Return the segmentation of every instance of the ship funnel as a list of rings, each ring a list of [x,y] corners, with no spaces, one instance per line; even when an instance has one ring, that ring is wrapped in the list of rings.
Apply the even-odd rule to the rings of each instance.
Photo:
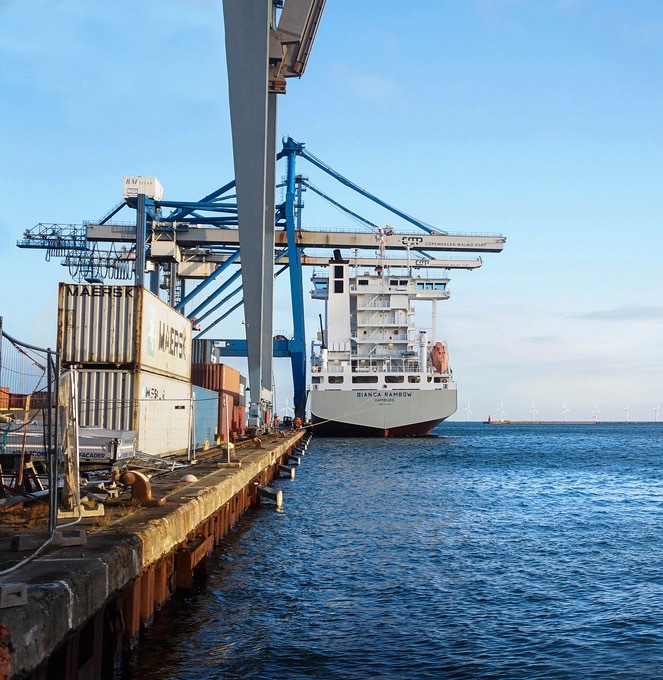
[[[335,261],[340,262],[343,260],[340,249],[334,249],[333,251],[334,259]]]
[[[420,371],[427,371],[428,357],[428,339],[426,331],[419,331],[419,349]]]

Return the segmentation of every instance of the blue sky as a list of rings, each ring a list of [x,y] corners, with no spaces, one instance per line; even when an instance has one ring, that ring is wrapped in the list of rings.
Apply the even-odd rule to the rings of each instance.
[[[663,278],[661,263],[663,247],[663,6],[658,0],[386,0],[379,3],[328,0],[305,77],[288,83],[288,94],[279,101],[279,136],[291,135],[321,159],[368,190],[438,228],[452,231],[504,233],[508,239],[504,253],[485,256],[482,269],[452,275],[452,299],[440,307],[440,323],[459,388],[459,420],[468,401],[474,420],[497,415],[501,403],[509,419],[543,419],[559,419],[565,402],[569,419],[589,420],[596,405],[602,420],[629,420],[652,420],[656,404],[663,406]],[[69,277],[57,261],[45,262],[43,253],[14,247],[25,230],[40,222],[78,223],[99,217],[120,200],[122,175],[157,175],[168,197],[191,201],[233,177],[221,5],[217,0],[148,0],[93,3],[82,0],[0,0],[1,239],[0,262],[4,292],[0,308],[8,333],[37,345],[55,343],[57,282]],[[309,195],[304,214],[304,226],[352,227]],[[369,218],[398,226],[398,222],[353,196],[346,202]],[[287,369],[277,362],[277,400],[287,398]],[[242,314],[234,315],[218,335],[239,336]],[[277,312],[275,328],[289,330],[287,315]],[[326,186],[308,167],[302,168],[315,184]],[[311,331],[320,310],[311,305]]]

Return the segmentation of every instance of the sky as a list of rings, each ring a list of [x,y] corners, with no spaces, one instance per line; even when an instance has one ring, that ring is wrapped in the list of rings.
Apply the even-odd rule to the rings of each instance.
[[[441,230],[464,233],[501,233],[508,238],[502,254],[486,254],[480,270],[452,272],[451,299],[438,307],[438,331],[447,342],[460,402],[454,419],[561,420],[565,406],[568,420],[636,421],[663,418],[663,8],[659,0],[434,0],[365,2],[328,0],[306,71],[279,101],[278,138],[290,135],[330,166],[379,197]],[[47,263],[43,251],[16,248],[16,240],[38,223],[78,223],[98,219],[120,201],[123,175],[157,176],[168,198],[194,201],[233,178],[222,9],[220,0],[116,0],[108,4],[83,0],[0,0],[0,268],[3,293],[0,306],[5,332],[34,345],[55,346],[58,282],[72,280],[56,258]],[[300,169],[315,183],[369,219],[398,228],[402,223],[358,197],[335,189],[309,165]],[[308,194],[303,215],[304,228],[355,228],[340,214]],[[287,365],[275,362],[277,410],[283,408],[289,392]],[[216,337],[241,337],[240,311],[215,328]],[[314,333],[321,308],[307,301],[308,333]],[[293,326],[283,309],[276,309],[274,327],[287,333]]]

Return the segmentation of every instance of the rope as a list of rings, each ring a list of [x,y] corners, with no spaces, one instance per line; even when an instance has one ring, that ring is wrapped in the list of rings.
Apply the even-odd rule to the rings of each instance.
[[[369,411],[375,409],[380,406],[376,404],[367,408],[360,408],[367,404],[369,400],[367,399],[363,401],[355,408],[340,414],[333,418],[328,419],[319,421],[318,423],[307,425],[306,428],[309,429],[331,422],[333,422],[341,418],[347,417],[347,416]]]

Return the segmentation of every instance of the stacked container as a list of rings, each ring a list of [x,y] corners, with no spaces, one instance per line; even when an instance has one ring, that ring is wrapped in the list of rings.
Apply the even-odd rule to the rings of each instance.
[[[246,412],[245,399],[245,389],[246,381],[237,370],[225,364],[212,363],[192,364],[192,383],[206,389],[219,393],[218,432],[222,440],[226,441],[236,439],[244,435],[245,431],[245,416]]]
[[[217,439],[220,435],[218,427],[219,415],[219,404],[220,396],[218,392],[206,389],[196,385],[192,386],[194,402],[194,420],[193,441],[196,449],[201,449],[205,450],[216,445]]]
[[[143,287],[69,284],[61,283],[59,291],[58,330],[58,347],[63,368],[75,366],[79,369],[79,425],[111,429],[135,431],[138,451],[156,455],[172,455],[189,451],[192,424],[191,363],[192,330],[190,321]]]

